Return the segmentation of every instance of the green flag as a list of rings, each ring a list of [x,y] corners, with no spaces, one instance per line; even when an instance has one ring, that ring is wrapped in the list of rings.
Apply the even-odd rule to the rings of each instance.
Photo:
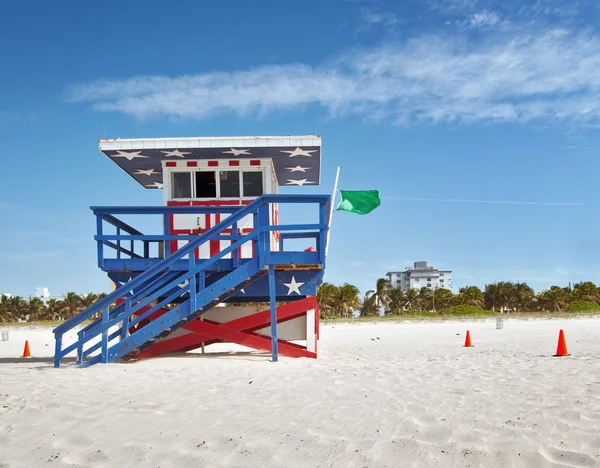
[[[338,206],[336,211],[344,211],[363,215],[371,212],[381,204],[379,191],[375,190],[357,191],[350,191],[340,190],[342,200]]]

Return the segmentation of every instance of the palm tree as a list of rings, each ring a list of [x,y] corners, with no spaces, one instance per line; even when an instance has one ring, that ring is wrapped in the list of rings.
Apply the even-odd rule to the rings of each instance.
[[[468,305],[481,308],[484,303],[484,295],[482,291],[476,286],[469,286],[460,288],[459,293],[456,299],[457,303],[461,305]]]
[[[531,310],[535,300],[535,294],[532,288],[525,283],[519,283],[514,284],[513,295],[514,293],[514,304],[517,311],[522,311]]]
[[[386,314],[396,314],[400,312],[408,303],[406,293],[399,287],[397,288],[392,288],[388,291],[387,296],[387,303]]]
[[[45,320],[47,319],[46,310],[45,304],[38,298],[32,298],[27,305],[27,320],[32,321]]]
[[[358,308],[360,302],[359,295],[359,291],[357,287],[346,282],[345,284],[337,288],[337,293],[333,300],[333,305],[334,309],[342,318],[346,318],[352,315],[352,312]]]
[[[599,293],[598,289],[594,283],[587,281],[589,282],[581,282],[574,285],[571,295],[572,300],[577,300],[590,302],[595,303],[599,303]]]
[[[485,286],[484,295],[484,300],[486,309],[490,309],[495,311],[497,307],[501,306],[503,298],[501,289],[497,283],[493,283]]]
[[[376,294],[371,294],[367,293],[363,299],[359,300],[358,309],[360,317],[366,317],[379,316],[379,308],[376,302],[377,298]]]
[[[436,288],[433,292],[433,296],[435,300],[435,309],[442,309],[446,308],[450,306],[454,300],[454,294],[450,290],[443,288]]]
[[[554,311],[558,311],[563,310],[566,306],[568,302],[568,296],[564,289],[557,286],[553,286],[548,290],[541,292],[538,297],[538,301],[540,305],[543,310]]]
[[[80,302],[82,309],[86,309],[91,306],[99,300],[99,294],[89,293],[88,294],[84,294],[80,296]]]
[[[63,319],[68,319],[78,314],[82,310],[82,306],[81,299],[78,295],[72,292],[68,292],[64,297],[62,301],[63,307],[61,315]]]
[[[10,302],[10,297],[2,295],[0,297],[0,323],[5,322],[11,322],[15,320],[12,310]]]
[[[408,288],[404,293],[406,300],[406,307],[410,310],[415,310],[418,306],[419,305],[418,300],[419,293],[416,289],[412,288]]]
[[[47,320],[61,320],[61,316],[63,308],[62,302],[55,299],[49,299],[46,305],[46,312]]]
[[[320,316],[323,319],[332,318],[336,316],[335,310],[333,308],[333,302],[338,293],[338,287],[328,282],[324,282],[317,290],[317,301],[319,306]]]
[[[391,286],[389,280],[385,278],[379,278],[376,282],[376,286],[375,290],[371,290],[367,292],[367,294],[372,293],[375,297],[375,302],[378,308],[383,306],[384,307],[386,306],[387,298],[387,294]]]
[[[431,310],[433,307],[433,295],[431,289],[426,287],[422,287],[418,293],[418,297],[417,302],[420,310]]]

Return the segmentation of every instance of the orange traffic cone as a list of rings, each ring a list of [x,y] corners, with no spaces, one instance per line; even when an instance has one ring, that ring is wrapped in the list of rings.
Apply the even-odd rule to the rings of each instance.
[[[30,351],[29,344],[27,340],[26,340],[24,348],[23,355],[22,357],[29,357],[31,356]]]
[[[470,332],[471,331],[467,330],[465,343],[464,346],[465,347],[473,347],[473,345],[471,339]]]
[[[556,354],[553,356],[556,357],[568,356],[570,355],[568,352],[565,338],[564,331],[561,329],[559,333],[559,337],[558,342]]]

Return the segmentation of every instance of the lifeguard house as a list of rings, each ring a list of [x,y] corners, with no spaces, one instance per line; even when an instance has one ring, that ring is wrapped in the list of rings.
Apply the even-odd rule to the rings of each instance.
[[[327,195],[278,194],[279,187],[315,186],[320,183],[321,138],[317,136],[275,136],[271,137],[221,137],[100,140],[99,149],[144,188],[163,191],[164,206],[91,207],[95,217],[98,266],[107,273],[114,286],[112,292],[98,302],[54,329],[56,343],[54,364],[57,368],[65,356],[75,352],[80,366],[157,356],[167,353],[185,352],[225,341],[271,353],[274,362],[279,355],[316,358],[319,316],[316,293],[324,274],[327,236],[331,214],[331,197]],[[78,336],[68,344],[62,337],[75,328]],[[310,223],[297,221],[299,213],[313,218]],[[262,311],[251,303],[268,303],[269,307]]]

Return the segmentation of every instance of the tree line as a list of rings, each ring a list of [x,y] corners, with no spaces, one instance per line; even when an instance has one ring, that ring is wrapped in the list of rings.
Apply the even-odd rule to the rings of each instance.
[[[106,296],[104,293],[98,294],[93,293],[78,295],[72,291],[63,296],[63,300],[51,299],[44,303],[41,299],[37,298],[26,299],[21,297],[15,296],[14,297],[0,296],[0,323],[23,321],[40,321],[44,320],[57,321],[63,321],[69,319],[93,304],[100,299]]]
[[[499,282],[486,285],[483,291],[477,286],[461,287],[457,295],[448,289],[440,288],[433,289],[427,288],[403,290],[392,286],[387,279],[381,278],[376,281],[375,288],[369,291],[361,298],[359,288],[349,283],[338,286],[326,282],[319,287],[317,294],[321,318],[351,318],[356,311],[362,317],[385,315],[397,315],[417,311],[435,312],[458,306],[468,306],[490,311],[507,313],[522,312],[547,312],[600,310],[600,289],[592,282],[582,282],[566,287],[553,286],[547,290],[536,293],[528,284],[519,282]]]

